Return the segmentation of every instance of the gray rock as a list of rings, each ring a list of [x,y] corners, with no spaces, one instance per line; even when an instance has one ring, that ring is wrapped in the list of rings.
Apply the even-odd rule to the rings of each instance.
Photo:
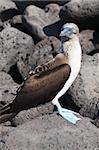
[[[8,74],[4,72],[0,72],[0,104],[1,106],[5,104],[7,104],[13,101],[13,100],[16,96],[16,92],[19,86],[20,85],[16,84],[10,76],[9,74],[8,76]]]
[[[84,31],[80,32],[80,43],[82,48],[83,54],[93,55],[98,52],[99,52],[99,32],[97,32],[94,30],[82,30]]]
[[[17,8],[14,2],[11,1],[13,0],[0,0],[0,13],[3,11],[10,9],[17,9]]]
[[[55,54],[59,52],[59,48],[61,45],[60,41],[57,38],[53,37],[48,37],[50,38],[46,38],[38,43],[32,47],[32,51],[30,55],[28,55],[27,59],[24,59],[24,61],[19,61],[18,60],[17,65],[19,69],[20,73],[26,77],[28,75],[29,71],[34,69],[37,66],[45,63],[46,62],[47,62],[52,59]]]
[[[60,116],[54,114],[49,116],[44,116],[33,120],[16,128],[9,129],[5,127],[1,127],[0,134],[3,136],[0,136],[0,149],[7,150],[20,150],[18,149],[25,150],[32,150],[30,149],[37,150],[51,150],[51,149],[55,150],[57,149],[62,150],[66,149],[67,150],[78,150],[76,149],[83,150],[98,150],[99,148],[99,130],[93,125],[90,122],[87,118],[85,119],[81,118],[83,119],[80,121],[75,125],[69,123],[65,120],[60,117]]]
[[[27,75],[26,69],[29,67],[26,68],[28,61],[27,63],[27,59],[32,52],[33,46],[34,45],[33,42],[32,38],[26,34],[14,28],[8,27],[6,28],[0,32],[0,71],[2,71],[9,72],[12,66],[15,65],[17,68],[17,62],[19,66],[20,63],[21,69],[20,70],[19,69],[20,73],[22,73],[23,77]],[[22,63],[23,66],[21,66]]]
[[[93,119],[97,118],[99,114],[98,115],[99,109],[99,54],[95,54],[94,56],[89,56],[85,55],[83,56],[82,65],[79,75],[74,83],[71,87],[70,90],[70,94],[72,97],[72,98],[78,107],[79,105],[80,109],[81,107],[80,114],[84,116],[91,117]]]
[[[48,17],[50,21],[54,22],[58,20],[59,20],[59,12],[61,7],[57,4],[53,3],[46,5],[44,11],[45,9],[45,12]]]
[[[18,15],[14,16],[11,20],[11,24],[13,25],[20,24],[22,23],[22,18],[21,20],[22,16],[23,15]]]
[[[9,73],[18,84],[19,78],[20,77],[19,74],[20,73],[23,77],[25,77],[29,74],[28,73],[30,70],[35,68],[35,66],[42,64],[52,59],[54,54],[58,53],[58,49],[60,46],[60,42],[57,38],[53,37],[47,38],[36,45],[34,47],[33,42],[33,41],[31,37],[21,32],[14,28],[5,28],[0,34],[0,71],[4,71]],[[2,94],[1,93],[1,98],[5,100],[4,101],[8,99],[5,97],[2,98]],[[18,72],[19,70],[19,73]],[[1,85],[2,87],[2,84]]]
[[[0,33],[3,29],[3,23],[0,18]]]
[[[83,27],[87,28],[88,27],[95,28],[97,27],[98,29],[99,23],[98,19],[99,17],[99,1],[97,0],[91,0],[91,3],[90,0],[73,0],[71,1],[63,6],[63,7],[60,12],[60,17],[63,21],[67,22],[68,21],[72,21],[78,24]]]
[[[61,43],[57,38],[53,37],[48,37],[50,38],[46,38],[35,45],[33,47],[33,55],[30,56],[29,64],[33,65],[31,67],[33,68],[38,65],[45,64],[43,63],[47,62],[52,59],[55,54],[59,52],[59,49],[61,45]]]
[[[57,7],[59,7],[58,4],[56,9],[55,5],[56,7],[55,3],[54,5],[47,6],[46,8],[45,11],[42,9],[35,6],[31,5],[27,7],[22,18],[22,20],[23,24],[30,33],[31,36],[38,41],[39,41],[43,39],[47,36],[58,36],[60,27],[61,27],[61,21],[60,23],[58,13],[60,9]],[[48,8],[50,9],[46,10]]]
[[[23,26],[22,19],[22,14],[20,14],[15,16],[11,19],[10,20],[11,27],[13,27],[21,31],[22,32],[26,33],[26,34],[30,35],[30,34],[27,29]]]
[[[41,64],[48,61],[53,58],[52,52],[53,53],[55,53],[58,49],[60,47],[60,43],[59,40],[53,37],[48,38],[43,41],[42,41],[35,46],[34,46],[32,38],[26,34],[25,34],[14,28],[5,28],[0,34],[0,71],[4,71],[10,73],[14,73],[14,78],[16,78],[18,77],[17,73],[21,74],[23,78],[27,76],[30,70],[32,69],[39,64]]]
[[[93,124],[98,128],[99,128],[99,117],[93,121]]]
[[[0,0],[0,17],[2,20],[3,21],[7,20],[11,18],[18,13],[17,7],[16,7],[15,3],[10,0]]]
[[[53,105],[50,103],[46,103],[46,104],[38,106],[38,107],[33,108],[19,112],[12,120],[11,123],[12,125],[17,126],[23,124],[32,120],[36,118],[44,115],[53,113],[54,105]]]
[[[63,0],[65,1],[57,0],[50,0],[44,1],[40,1],[30,0],[32,1],[28,0],[27,1],[25,0],[13,0],[17,6],[20,10],[21,11],[22,11],[29,5],[34,5],[39,7],[44,8],[47,4],[54,3],[61,5],[63,5],[68,2],[72,0]]]

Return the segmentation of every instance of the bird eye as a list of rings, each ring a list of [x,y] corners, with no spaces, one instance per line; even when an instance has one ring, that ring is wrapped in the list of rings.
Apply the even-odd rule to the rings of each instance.
[[[74,34],[77,34],[76,30],[74,29],[72,29]]]

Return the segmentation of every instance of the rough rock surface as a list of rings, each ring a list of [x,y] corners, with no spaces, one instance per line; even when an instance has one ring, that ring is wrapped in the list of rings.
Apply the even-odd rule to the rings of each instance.
[[[63,21],[67,22],[68,21],[72,21],[80,25],[81,28],[81,26],[86,28],[88,27],[92,28],[96,28],[97,27],[98,29],[99,23],[98,19],[99,17],[99,1],[97,0],[91,0],[91,3],[90,0],[71,0],[70,2],[64,5],[60,12],[60,17]]]
[[[38,106],[38,107],[33,108],[19,112],[12,120],[11,123],[13,126],[17,126],[23,124],[32,120],[36,118],[44,115],[53,113],[54,107],[55,106],[50,103],[46,103],[46,104]]]
[[[17,96],[15,95],[17,90],[19,86],[19,85],[14,82],[10,76],[9,74],[8,76],[8,74],[4,72],[0,72],[0,106],[2,106],[2,105],[10,103],[12,100],[13,102],[13,99]]]
[[[30,61],[31,63],[29,64],[33,65],[30,67],[34,68],[36,66],[44,63],[47,62],[53,58],[53,54],[54,55],[59,52],[59,49],[61,45],[60,41],[56,38],[54,37],[48,37],[50,38],[46,38],[35,45],[34,44],[33,51],[33,55],[30,56]]]
[[[99,128],[99,115],[98,118],[96,118],[93,122],[94,125]]]
[[[81,107],[80,113],[84,116],[87,116],[92,118],[93,119],[97,118],[99,114],[99,54],[95,54],[94,56],[90,56],[84,55],[83,57],[81,70],[79,74],[79,75],[76,80],[73,84],[70,89],[70,93],[72,97],[72,98],[76,104],[80,107]]]
[[[67,150],[78,150],[76,149],[83,150],[98,150],[99,148],[99,131],[95,126],[91,124],[87,118],[85,119],[81,118],[83,119],[80,121],[75,125],[69,123],[65,120],[60,117],[60,116],[54,114],[52,115],[47,115],[36,119],[16,128],[10,128],[8,131],[8,128],[1,127],[1,135],[3,136],[0,136],[0,149],[13,150],[20,150],[18,149],[24,150],[28,150],[26,149],[32,150],[30,149],[39,150],[48,150],[52,149],[55,150],[57,149],[62,150],[66,149]]]
[[[19,72],[23,77],[27,76],[28,72],[33,68],[39,64],[41,64],[48,61],[53,58],[52,52],[53,53],[59,49],[60,45],[60,44],[59,40],[54,37],[52,37],[48,38],[43,41],[42,41],[35,46],[34,46],[32,38],[26,34],[14,28],[9,28],[11,27],[4,29],[0,34],[0,71],[11,72],[11,70],[16,69],[14,70],[19,70]]]
[[[94,54],[99,52],[99,32],[97,32],[94,30],[82,30],[84,31],[80,32],[80,43],[82,48],[83,54],[87,54],[93,56],[91,55],[95,55]]]
[[[48,9],[48,12],[47,9],[46,11],[47,7],[44,12],[44,10],[33,5],[28,6],[25,11],[23,16],[22,19],[23,24],[30,33],[33,38],[33,39],[40,40],[44,39],[47,36],[58,36],[59,30],[61,26],[61,22],[59,20],[59,16],[57,15],[54,16],[54,13],[52,13],[52,11],[55,12],[53,11],[57,12],[55,14],[59,14],[58,13],[60,9],[57,7],[59,7],[58,4],[56,9],[56,4],[54,5],[46,6],[51,9]]]
[[[16,5],[15,4],[15,3],[10,0],[0,0],[0,13],[3,11],[10,9],[17,9]]]
[[[24,70],[20,70],[21,73],[22,71],[22,75],[25,76],[26,70],[23,68],[27,68],[25,67],[24,67],[27,62],[26,61],[28,57],[32,52],[33,46],[34,45],[33,42],[32,38],[24,33],[19,31],[20,30],[18,30],[14,28],[8,27],[6,28],[0,32],[0,71],[2,71],[9,72],[12,66],[15,65],[17,68],[17,63],[21,65],[22,64],[24,65],[20,68]]]
[[[0,0],[0,17],[2,21],[3,21],[7,20],[11,18],[18,13],[17,7],[16,7],[15,3],[10,0]]]
[[[17,62],[17,65],[21,74],[25,76],[27,76],[29,71],[33,69],[37,66],[49,61],[50,60],[52,59],[55,54],[59,52],[59,48],[61,45],[60,41],[57,38],[53,37],[49,37],[51,38],[46,38],[32,47],[32,53],[31,51],[30,55],[28,55],[26,59],[23,59],[24,61]]]
[[[29,5],[34,5],[39,7],[44,8],[47,4],[54,3],[61,5],[63,5],[68,2],[71,0],[63,0],[65,1],[57,0],[52,0],[42,1],[38,1],[32,0],[30,1],[26,0],[28,1],[24,0],[13,0],[19,9],[22,11]]]
[[[3,23],[0,18],[0,33],[3,29]]]
[[[52,3],[47,5],[46,5],[44,10],[46,14],[47,15],[48,15],[49,20],[53,22],[57,21],[59,19],[59,15],[60,7],[58,4]]]
[[[14,16],[11,20],[11,24],[13,25],[20,24],[22,23],[22,18],[21,20],[22,15],[18,15]]]

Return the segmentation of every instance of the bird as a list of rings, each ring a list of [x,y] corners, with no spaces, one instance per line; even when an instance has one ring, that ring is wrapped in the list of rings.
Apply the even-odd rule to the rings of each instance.
[[[24,81],[23,85],[21,87],[18,91],[18,93],[15,99],[11,103],[4,106],[0,108],[0,123],[2,123],[12,119],[13,117],[17,115],[20,111],[29,109],[30,108],[35,107],[46,102],[47,102],[51,101],[53,105],[55,105],[56,106],[59,113],[63,118],[74,124],[79,120],[81,119],[75,116],[79,114],[70,110],[66,109],[61,106],[58,100],[61,96],[65,94],[76,78],[80,70],[81,62],[81,47],[79,41],[79,29],[77,25],[73,23],[67,23],[62,26],[60,35],[61,41],[61,46],[59,50],[59,54],[58,54],[51,60],[50,61],[36,67],[35,70],[31,71],[28,76]]]
[[[55,105],[57,108],[60,115],[65,119],[69,121],[74,124],[79,120],[81,120],[81,118],[79,118],[75,115],[79,115],[79,114],[71,110],[66,109],[62,108],[58,100],[61,96],[65,94],[72,84],[76,78],[79,73],[81,65],[82,52],[79,40],[79,29],[77,25],[73,23],[68,23],[64,25],[62,26],[64,27],[62,27],[60,35],[61,39],[61,50],[64,54],[65,55],[67,56],[67,64],[70,66],[71,70],[70,74],[67,81],[66,82],[63,87],[57,94],[52,101],[53,105]]]

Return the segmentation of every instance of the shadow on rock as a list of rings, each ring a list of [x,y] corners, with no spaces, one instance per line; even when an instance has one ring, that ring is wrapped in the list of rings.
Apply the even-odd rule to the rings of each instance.
[[[52,24],[48,25],[43,28],[44,33],[48,36],[53,36],[58,37],[62,26],[63,24],[61,20],[59,20],[59,21]]]

